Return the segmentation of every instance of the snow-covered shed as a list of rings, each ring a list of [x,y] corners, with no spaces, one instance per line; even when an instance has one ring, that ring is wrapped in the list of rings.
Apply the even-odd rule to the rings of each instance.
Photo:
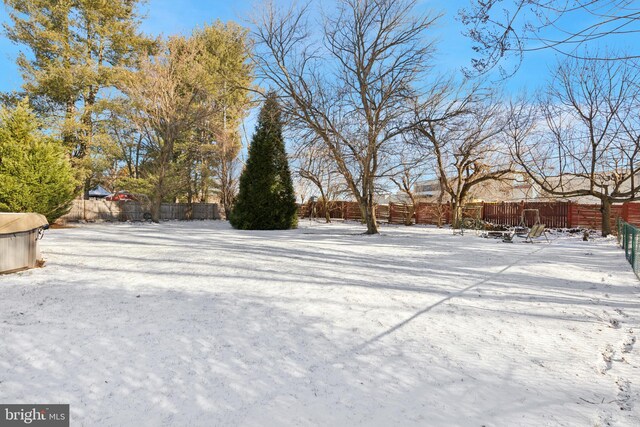
[[[42,215],[34,213],[0,213],[0,274],[35,267],[40,259],[40,254],[38,244],[42,231],[48,227],[48,220]]]

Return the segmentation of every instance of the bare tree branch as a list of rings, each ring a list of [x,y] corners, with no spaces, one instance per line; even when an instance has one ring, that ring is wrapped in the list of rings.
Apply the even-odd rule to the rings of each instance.
[[[310,129],[323,144],[354,197],[358,201],[367,224],[367,233],[377,233],[374,199],[377,178],[383,161],[381,154],[386,146],[401,142],[401,136],[410,127],[404,120],[419,94],[417,82],[424,78],[429,68],[434,45],[423,37],[438,17],[413,15],[415,0],[338,0],[335,12],[325,17],[319,29],[309,24],[310,6],[279,10],[272,4],[268,4],[262,14],[255,21],[255,37],[259,51],[257,57],[259,70],[281,93],[283,106],[291,120],[291,124]],[[316,43],[311,35],[314,30],[322,32],[322,43]]]

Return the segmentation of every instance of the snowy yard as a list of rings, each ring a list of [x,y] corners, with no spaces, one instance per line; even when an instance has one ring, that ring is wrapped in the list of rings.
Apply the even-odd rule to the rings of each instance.
[[[324,224],[303,222],[297,231],[247,232],[232,230],[226,222],[176,222],[160,224],[108,224],[47,231],[42,246],[46,268],[0,277],[0,403],[71,403],[72,425],[101,426],[325,425],[530,426],[640,425],[640,342],[632,343],[640,328],[640,284],[612,239],[584,242],[579,238],[552,238],[552,244],[507,244],[473,235],[454,236],[446,229],[382,226],[382,236],[363,236],[359,224]]]

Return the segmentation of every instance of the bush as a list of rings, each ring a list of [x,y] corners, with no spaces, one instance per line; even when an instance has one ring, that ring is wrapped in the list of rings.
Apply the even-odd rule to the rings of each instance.
[[[25,99],[12,109],[1,109],[0,114],[0,212],[35,212],[45,215],[50,223],[67,212],[75,195],[76,183],[72,169],[61,144],[39,130],[40,124]]]

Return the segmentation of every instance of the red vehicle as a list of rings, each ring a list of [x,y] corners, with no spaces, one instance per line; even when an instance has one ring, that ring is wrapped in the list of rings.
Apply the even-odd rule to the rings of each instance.
[[[126,191],[119,191],[107,197],[106,198],[107,201],[138,201],[138,198],[137,198],[132,194]]]

